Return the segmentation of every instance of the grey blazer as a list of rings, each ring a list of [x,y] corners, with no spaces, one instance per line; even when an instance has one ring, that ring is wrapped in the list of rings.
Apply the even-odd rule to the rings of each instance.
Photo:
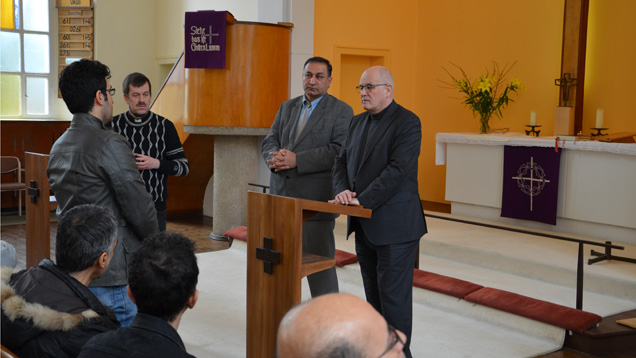
[[[272,172],[270,182],[270,194],[320,201],[326,202],[334,197],[331,172],[335,158],[344,142],[349,125],[353,115],[353,111],[349,105],[326,93],[312,113],[298,139],[295,143],[292,138],[302,107],[303,96],[296,97],[283,103],[278,112],[269,133],[262,142],[261,149],[265,162],[272,157],[268,154],[284,148],[296,153],[297,167],[276,173]],[[312,220],[333,220],[337,215],[323,213],[315,216]]]

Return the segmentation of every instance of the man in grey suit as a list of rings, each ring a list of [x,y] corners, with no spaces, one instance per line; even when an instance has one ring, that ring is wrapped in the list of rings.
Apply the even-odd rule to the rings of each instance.
[[[350,106],[326,93],[332,81],[331,75],[332,67],[328,60],[321,57],[311,57],[304,63],[303,82],[304,95],[288,100],[281,105],[270,131],[261,145],[262,154],[272,172],[270,182],[270,190],[271,194],[326,202],[334,197],[331,172],[335,159],[344,141],[353,113]],[[309,253],[331,258],[335,256],[334,230],[336,214],[319,213],[303,225],[303,251]],[[339,292],[335,267],[307,276],[312,297],[328,293]]]
[[[355,232],[355,243],[367,301],[384,316],[388,323],[404,333],[408,339],[404,347],[405,357],[411,357],[409,346],[412,328],[412,292],[413,270],[419,241],[427,230],[418,190],[418,162],[421,140],[421,126],[419,118],[415,114],[393,101],[393,78],[388,69],[375,65],[364,72],[357,88],[360,94],[363,107],[366,111],[354,117],[345,142],[333,168],[334,187],[337,194],[332,202],[340,204],[359,204],[374,211],[370,219],[349,217],[347,233]]]

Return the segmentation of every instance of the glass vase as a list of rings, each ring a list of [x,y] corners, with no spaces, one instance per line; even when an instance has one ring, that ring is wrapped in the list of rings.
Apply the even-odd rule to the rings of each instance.
[[[489,121],[492,115],[492,113],[479,113],[480,119],[480,133],[483,134],[490,133],[490,128]]]

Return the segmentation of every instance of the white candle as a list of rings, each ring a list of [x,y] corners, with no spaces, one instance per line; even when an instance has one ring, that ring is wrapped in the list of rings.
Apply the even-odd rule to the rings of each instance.
[[[598,110],[597,108],[596,119],[596,128],[603,128],[603,124],[604,110],[599,108]]]
[[[536,126],[537,124],[537,115],[536,111],[531,111],[530,116],[530,126]]]

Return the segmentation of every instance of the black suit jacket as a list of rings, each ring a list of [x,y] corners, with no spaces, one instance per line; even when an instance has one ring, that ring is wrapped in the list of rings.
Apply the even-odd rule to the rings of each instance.
[[[426,225],[418,190],[418,162],[421,140],[421,126],[419,118],[413,113],[393,101],[373,132],[369,135],[363,148],[364,139],[368,121],[372,120],[367,112],[355,116],[351,122],[346,142],[342,148],[333,169],[334,190],[337,194],[347,189],[355,192],[362,206],[373,210],[371,219],[357,218],[359,224],[367,238],[375,245],[384,245],[418,240],[427,232]],[[349,216],[348,235],[352,232],[351,218]]]

